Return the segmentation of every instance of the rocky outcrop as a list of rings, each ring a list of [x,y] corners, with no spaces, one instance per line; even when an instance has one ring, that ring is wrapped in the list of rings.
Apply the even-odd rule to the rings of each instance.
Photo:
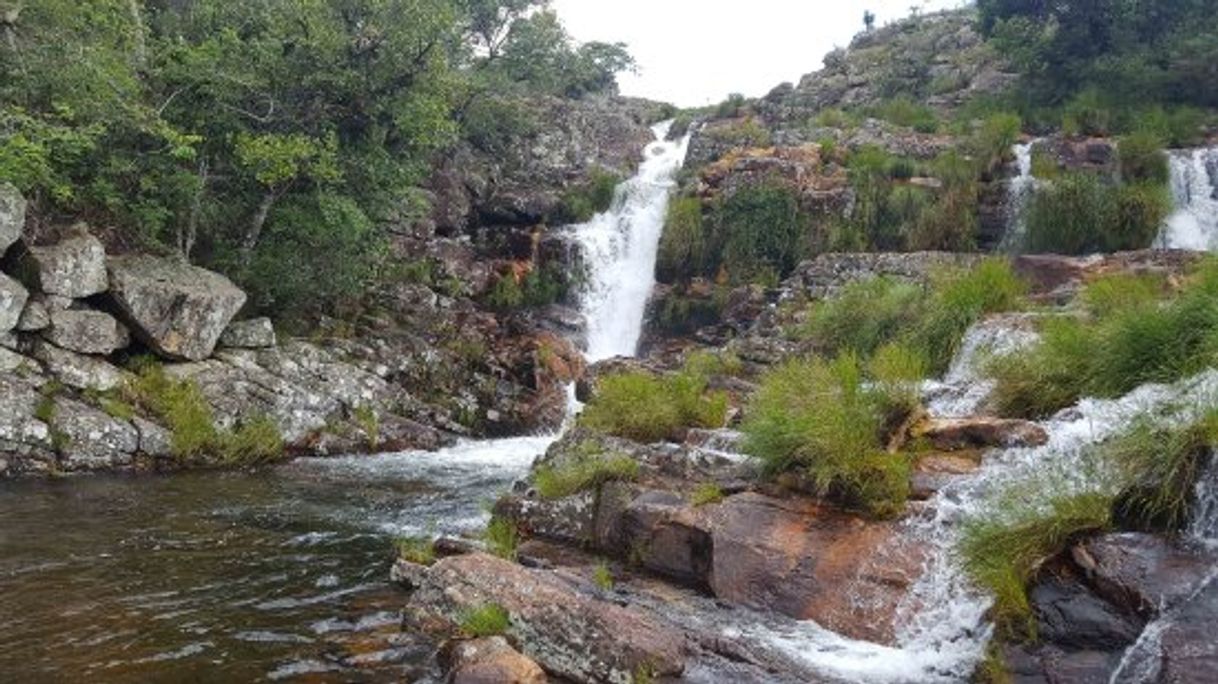
[[[8,183],[0,183],[0,257],[4,256],[7,249],[19,240],[23,232],[24,228],[27,204],[25,199],[16,187]]]
[[[78,299],[89,297],[106,291],[109,286],[105,260],[105,250],[101,242],[89,232],[86,226],[80,224],[70,229],[64,237],[54,244],[28,247],[22,261],[20,268],[29,286],[47,295]]]
[[[199,361],[210,356],[226,327],[245,303],[246,295],[222,275],[182,263],[150,256],[136,255],[110,258],[107,263],[112,298],[137,337],[161,354],[169,358]]]
[[[240,321],[229,324],[220,337],[219,344],[224,347],[239,349],[264,349],[276,346],[276,337],[274,328],[270,318],[261,317],[244,321]]]
[[[103,312],[88,310],[65,310],[53,312],[50,316],[50,326],[44,334],[47,340],[58,347],[81,354],[108,355],[128,346],[130,339],[127,329],[112,316]]]
[[[20,321],[29,296],[27,290],[17,281],[0,272],[0,333],[5,333],[17,327]]]

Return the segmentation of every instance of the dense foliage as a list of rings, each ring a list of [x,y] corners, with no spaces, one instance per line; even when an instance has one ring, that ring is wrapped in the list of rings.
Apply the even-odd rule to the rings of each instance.
[[[331,310],[328,305],[357,297],[386,267],[385,228],[417,217],[427,208],[417,187],[436,151],[460,138],[490,149],[528,125],[512,98],[539,93],[571,97],[614,89],[614,74],[633,65],[622,45],[573,43],[543,0],[264,0],[256,3],[219,0],[42,0],[36,3],[0,2],[4,18],[0,26],[0,181],[11,181],[31,198],[34,218],[47,223],[77,215],[111,231],[114,240],[142,249],[173,252],[227,272],[253,291],[255,304],[268,310]]]

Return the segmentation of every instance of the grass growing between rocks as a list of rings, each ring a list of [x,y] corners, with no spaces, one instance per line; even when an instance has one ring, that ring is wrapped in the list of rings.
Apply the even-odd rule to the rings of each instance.
[[[1051,319],[1042,325],[1042,341],[1024,351],[993,360],[988,371],[996,382],[995,403],[1004,415],[1035,418],[1046,416],[1073,404],[1083,396],[1117,397],[1147,383],[1173,381],[1199,372],[1218,361],[1218,265],[1211,261],[1203,266],[1177,294],[1166,295],[1151,279],[1126,277],[1100,280],[1088,287],[1082,297],[1084,311],[1081,317]]]
[[[500,517],[494,517],[488,524],[483,533],[482,539],[487,549],[490,553],[506,560],[515,561],[519,544],[519,535],[515,525],[510,520]]]
[[[867,383],[862,362],[854,354],[843,354],[832,362],[816,359],[791,361],[766,374],[749,407],[743,426],[745,452],[760,459],[771,476],[794,471],[806,479],[807,486],[815,495],[826,496],[845,505],[860,508],[879,518],[898,515],[909,494],[910,461],[905,455],[887,452],[887,443],[894,426],[903,423],[909,410],[904,397],[891,398],[883,389],[883,383]]]
[[[679,373],[661,376],[643,372],[628,372],[601,378],[595,397],[588,404],[580,417],[580,424],[594,430],[642,442],[655,442],[675,436],[683,427],[721,428],[726,420],[728,398],[724,392],[707,392],[708,378],[702,371],[688,366]]]
[[[231,465],[260,463],[277,459],[283,455],[284,443],[275,422],[266,417],[258,417],[244,422],[235,430],[225,430],[217,426],[211,406],[196,383],[188,379],[170,378],[159,365],[146,365],[128,389],[132,399],[161,420],[171,432],[171,451],[180,462],[201,462],[214,461]]]
[[[504,635],[511,626],[510,616],[507,610],[498,604],[489,603],[477,607],[471,608],[463,612],[460,620],[459,629],[465,636],[479,638]]]
[[[399,557],[409,562],[419,565],[431,565],[436,561],[436,555],[432,539],[424,537],[410,537],[397,540]]]
[[[697,486],[690,497],[690,503],[695,506],[701,506],[719,503],[725,499],[725,494],[720,486],[712,482],[704,482]]]
[[[969,327],[987,315],[1020,308],[1025,287],[1004,259],[985,259],[972,268],[948,268],[935,273],[925,287],[881,276],[847,285],[839,295],[814,304],[807,321],[797,332],[797,336],[810,341],[818,353],[830,357],[846,351],[868,357],[886,344],[896,342],[922,356],[928,371],[938,374],[947,369]]]
[[[1112,522],[1112,497],[1102,494],[1089,493],[1055,498],[1044,506],[1012,510],[1008,508],[1002,518],[974,520],[966,526],[960,546],[964,567],[976,584],[990,593],[994,600],[991,617],[1002,636],[1009,638],[1036,638],[1036,625],[1027,594],[1027,587],[1043,563],[1083,536],[1106,529]]]
[[[629,456],[617,454],[587,454],[557,465],[543,465],[536,468],[533,477],[533,483],[538,495],[547,500],[560,499],[584,491],[596,488],[608,481],[631,481],[637,479],[639,472],[639,464]]]

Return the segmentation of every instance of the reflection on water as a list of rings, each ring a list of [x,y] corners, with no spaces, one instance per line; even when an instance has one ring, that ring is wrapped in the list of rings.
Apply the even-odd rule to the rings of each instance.
[[[427,645],[398,629],[401,594],[386,584],[395,536],[466,529],[482,524],[482,505],[523,472],[551,440],[531,438],[462,445],[440,453],[301,461],[257,472],[184,474],[162,477],[96,477],[0,483],[0,671],[6,681],[59,681],[84,676],[90,682],[201,681],[396,681],[417,672],[427,658]]]

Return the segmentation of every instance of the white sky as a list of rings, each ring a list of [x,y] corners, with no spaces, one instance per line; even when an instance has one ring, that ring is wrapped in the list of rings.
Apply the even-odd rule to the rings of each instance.
[[[646,97],[685,106],[698,106],[720,102],[732,91],[758,97],[784,81],[797,82],[801,75],[821,68],[823,56],[837,46],[846,46],[854,34],[862,30],[864,10],[873,11],[879,26],[909,14],[911,6],[920,6],[924,12],[962,5],[965,0],[551,0],[572,36],[581,41],[625,42],[640,65],[640,74],[619,76],[623,94]]]

